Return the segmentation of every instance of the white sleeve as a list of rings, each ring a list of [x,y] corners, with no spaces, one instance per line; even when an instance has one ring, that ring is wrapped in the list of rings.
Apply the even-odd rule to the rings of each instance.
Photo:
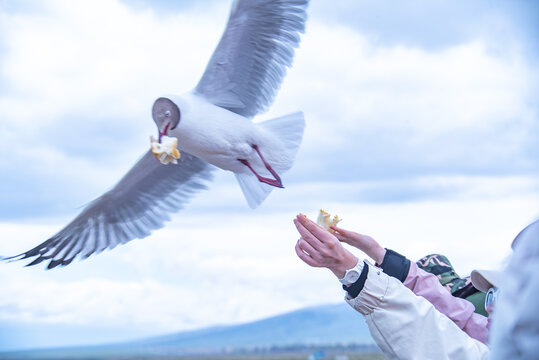
[[[368,265],[368,274],[363,288],[356,298],[345,297],[346,301],[355,309],[364,315],[372,336],[385,355],[390,359],[449,359],[453,360],[468,359],[473,360],[490,358],[488,348],[482,343],[470,337],[448,318],[436,310],[433,305],[423,298],[415,295],[398,280],[383,273],[381,269]]]
[[[505,271],[500,288],[499,298],[493,310],[490,340],[493,359],[539,359],[539,314],[537,306],[539,301],[539,221],[536,221],[521,232],[515,240],[515,249],[508,266]]]

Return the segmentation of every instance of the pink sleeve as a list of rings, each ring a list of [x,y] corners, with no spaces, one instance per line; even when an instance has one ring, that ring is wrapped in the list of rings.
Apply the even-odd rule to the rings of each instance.
[[[403,284],[415,294],[424,298],[434,305],[437,310],[444,314],[471,337],[480,341],[485,344],[487,343],[488,332],[487,325],[487,318],[474,312],[474,307],[472,303],[466,300],[452,296],[449,291],[442,286],[436,276],[421,269],[414,262],[410,262],[410,267],[408,275]]]

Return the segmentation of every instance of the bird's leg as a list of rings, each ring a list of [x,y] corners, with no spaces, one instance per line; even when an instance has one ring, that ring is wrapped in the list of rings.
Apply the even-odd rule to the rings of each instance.
[[[266,168],[274,177],[274,179],[271,179],[261,176],[253,169],[248,160],[242,159],[238,159],[241,163],[248,167],[258,179],[260,182],[265,183],[272,186],[283,188],[282,182],[279,176],[265,160],[261,153],[260,153],[259,149],[257,145],[252,145],[253,148],[257,153],[264,164]]]
[[[284,187],[279,177],[277,176],[276,175],[276,179],[272,179],[260,176],[257,172],[253,169],[248,160],[242,159],[238,159],[241,163],[248,167],[258,179],[260,182],[265,183],[269,185],[277,187],[282,188]]]
[[[279,185],[279,187],[283,187],[282,184],[281,180],[279,176],[265,160],[260,151],[257,145],[252,145],[253,148],[257,153],[268,171],[272,174]]]

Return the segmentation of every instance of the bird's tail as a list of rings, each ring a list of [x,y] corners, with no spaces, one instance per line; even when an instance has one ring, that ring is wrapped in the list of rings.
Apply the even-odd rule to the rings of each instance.
[[[305,124],[304,116],[302,112],[296,112],[259,123],[258,125],[273,134],[282,141],[284,148],[282,156],[277,156],[280,160],[278,165],[273,168],[280,174],[290,169],[292,165],[302,140]],[[253,209],[259,206],[265,199],[273,189],[274,187],[261,182],[251,173],[235,173],[236,178],[249,205]]]

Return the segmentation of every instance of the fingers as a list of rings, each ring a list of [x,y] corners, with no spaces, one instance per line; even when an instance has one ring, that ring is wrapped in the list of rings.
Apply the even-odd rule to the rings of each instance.
[[[308,224],[313,222],[306,221],[300,222],[301,219],[295,218],[294,222],[300,234],[303,241],[308,247],[307,251],[311,256],[312,258],[316,258],[320,255],[327,256],[328,246],[333,249],[332,243],[339,243],[336,239],[332,241],[331,238],[326,239],[326,243],[321,239],[319,235],[314,234],[302,224],[310,225]],[[322,234],[331,236],[327,231],[323,230]],[[314,224],[312,225],[319,226]]]
[[[307,229],[304,225],[305,222],[300,221],[299,217],[303,217],[302,216],[298,216],[295,220],[294,218],[294,223],[297,229],[301,236],[305,241],[309,242],[311,246],[316,247],[318,247],[322,242]]]
[[[317,266],[316,263],[309,254],[305,252],[305,251],[302,247],[305,243],[304,241],[302,245],[302,239],[300,238],[296,244],[295,249],[296,253],[300,259],[310,266],[315,267]]]
[[[351,236],[349,231],[333,226],[329,227],[333,230],[333,235],[341,242],[346,243],[350,243],[351,239]]]
[[[365,246],[375,241],[368,236],[355,232],[347,230],[334,226],[330,227],[336,232],[334,234],[340,241],[348,243],[353,246],[360,247]]]
[[[316,249],[308,242],[305,239],[301,238],[298,241],[297,245],[312,258],[315,258],[317,255],[319,251]]]
[[[330,226],[331,229],[334,230],[334,234],[338,237],[345,239],[351,237],[352,233],[352,232],[336,226]]]
[[[334,225],[331,225],[330,228],[337,232],[338,232],[344,235],[345,234],[347,233],[347,230],[341,228]]]
[[[335,272],[335,269],[340,268],[342,261],[344,248],[340,244],[337,238],[323,228],[299,214],[294,220],[294,223],[301,236],[295,247],[296,253],[300,259],[309,265],[315,267],[325,267]]]
[[[334,231],[333,234],[338,240],[342,242],[346,242],[348,238],[342,231],[342,230],[333,226],[329,227]]]
[[[312,236],[316,237],[319,241],[324,242],[331,238],[333,236],[329,232],[309,219],[302,215],[298,215],[295,220],[305,228]]]
[[[294,224],[296,227],[302,238],[308,237],[312,237],[313,236],[310,232],[299,219],[302,216],[298,216],[293,220]]]

